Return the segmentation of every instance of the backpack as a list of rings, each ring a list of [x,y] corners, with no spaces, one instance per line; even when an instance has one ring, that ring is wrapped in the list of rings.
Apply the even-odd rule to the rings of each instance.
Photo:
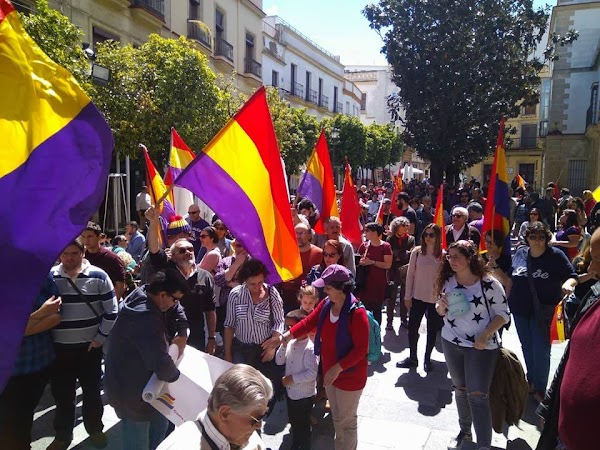
[[[369,344],[367,356],[367,360],[370,362],[377,362],[380,358],[382,354],[381,349],[381,329],[379,324],[375,319],[371,311],[366,310],[369,326]],[[318,337],[321,331],[322,326],[325,319],[329,315],[330,308],[324,307],[321,311],[317,323],[317,329],[316,331]],[[351,320],[354,311],[360,308],[366,309],[364,305],[359,301],[354,301],[350,307],[349,314],[349,320]],[[319,354],[318,348],[321,346],[315,343],[316,350],[315,354]],[[347,340],[351,340],[349,335]]]
[[[366,311],[369,324],[369,349],[367,355],[367,360],[370,362],[377,362],[382,355],[381,348],[381,330],[380,325],[375,319],[371,311],[367,310]],[[362,303],[359,301],[353,304],[350,308],[350,315],[358,308],[362,308],[366,309]]]

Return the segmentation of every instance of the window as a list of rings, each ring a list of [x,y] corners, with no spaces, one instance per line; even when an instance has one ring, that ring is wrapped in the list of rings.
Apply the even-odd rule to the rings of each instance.
[[[521,114],[524,115],[535,115],[536,113],[536,106],[538,105],[528,105],[530,106],[525,106],[521,108]]]
[[[106,41],[110,41],[120,42],[120,38],[113,34],[105,31],[97,27],[93,27],[92,40],[92,44],[94,49],[98,43]]]
[[[277,71],[273,70],[272,71],[272,77],[271,84],[272,86],[277,87],[279,86],[279,74]]]
[[[254,59],[254,36],[249,33],[246,33],[246,59]]]
[[[367,95],[366,93],[362,93],[361,96],[361,104],[360,109],[361,111],[365,111],[366,109]]]
[[[324,79],[320,78],[318,80],[318,106],[323,106],[323,100],[322,98],[323,94],[323,80]]]
[[[340,111],[339,111],[338,92],[338,87],[336,86],[334,87],[333,104],[333,112],[342,112]]]
[[[347,100],[346,102],[346,114],[349,115],[350,115],[350,104]]]
[[[296,92],[296,86],[297,78],[296,80],[297,71],[297,67],[295,64],[291,64],[291,82],[290,91],[294,96]]]
[[[518,172],[525,181],[535,187],[535,164],[533,163],[518,164]]]
[[[587,160],[570,160],[568,163],[568,185],[572,195],[580,195],[585,188],[586,190],[586,168]]]
[[[217,39],[224,39],[225,31],[225,26],[224,22],[225,20],[225,16],[223,12],[218,9],[216,11],[215,25],[216,31],[216,35]]]
[[[537,124],[522,124],[521,127],[521,138],[520,146],[517,146],[517,148],[537,148]]]
[[[311,101],[311,73],[308,71],[306,71],[306,93],[305,100],[307,101]]]
[[[198,0],[189,0],[189,19],[192,20],[197,20],[201,18],[200,13],[200,1]]]
[[[492,168],[492,164],[484,164],[483,167],[483,186],[489,186],[491,178]]]

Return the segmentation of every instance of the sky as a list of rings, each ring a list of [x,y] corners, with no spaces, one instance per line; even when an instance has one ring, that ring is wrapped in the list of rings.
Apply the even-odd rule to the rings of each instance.
[[[304,34],[313,41],[335,55],[340,55],[343,65],[386,65],[385,56],[379,52],[383,44],[381,39],[375,31],[369,28],[368,20],[360,13],[364,7],[376,0],[263,0],[263,10],[269,15],[277,15]],[[555,4],[555,0],[534,0],[534,6],[542,6],[548,3]]]

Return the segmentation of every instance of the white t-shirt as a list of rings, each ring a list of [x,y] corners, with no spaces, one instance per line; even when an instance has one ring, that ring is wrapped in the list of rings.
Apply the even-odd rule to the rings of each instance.
[[[444,284],[443,292],[450,292],[457,289],[461,290],[469,303],[470,309],[467,313],[461,316],[454,316],[448,311],[444,318],[444,325],[442,329],[442,338],[462,347],[473,347],[476,338],[489,324],[494,317],[501,316],[508,322],[510,315],[507,300],[504,289],[498,280],[486,274],[481,281],[469,286],[458,285],[454,275]],[[494,335],[488,342],[486,349],[490,350],[498,348],[498,343]],[[488,303],[488,308],[486,308],[485,298]],[[485,296],[482,290],[482,285],[485,292]]]

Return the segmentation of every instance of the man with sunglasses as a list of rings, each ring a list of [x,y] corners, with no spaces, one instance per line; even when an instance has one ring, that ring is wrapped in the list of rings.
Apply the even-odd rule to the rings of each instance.
[[[184,218],[189,225],[191,229],[191,238],[194,248],[196,257],[199,252],[202,245],[200,238],[201,231],[206,227],[211,225],[207,221],[202,218],[200,214],[200,207],[195,204],[191,204],[188,209],[188,214]]]
[[[460,206],[455,206],[452,211],[451,218],[452,224],[445,227],[446,239],[447,245],[460,240],[469,240],[473,242],[477,248],[479,245],[481,236],[479,231],[474,227],[467,224],[469,213],[467,209]]]
[[[188,286],[188,293],[182,297],[181,302],[189,322],[190,334],[188,342],[191,346],[214,355],[216,334],[216,305],[214,297],[214,282],[211,274],[205,270],[199,268],[195,262],[193,244],[187,239],[179,239],[171,244],[169,256],[159,245],[158,232],[159,211],[152,206],[145,212],[150,224],[147,239],[150,261],[153,267],[160,271],[169,268],[178,270],[184,277]],[[209,342],[205,345],[205,336],[204,325],[206,321]]]
[[[188,327],[187,320],[183,309],[179,302],[189,291],[186,281],[179,271],[174,269],[166,269],[157,272],[149,284],[139,287],[128,296],[111,332],[110,344],[106,360],[104,386],[109,401],[122,421],[122,449],[127,450],[155,448],[164,439],[168,424],[168,420],[148,403],[142,400],[142,392],[151,375],[155,373],[160,380],[170,383],[178,379],[180,373],[168,353],[169,344],[179,345],[181,355],[186,344]]]

